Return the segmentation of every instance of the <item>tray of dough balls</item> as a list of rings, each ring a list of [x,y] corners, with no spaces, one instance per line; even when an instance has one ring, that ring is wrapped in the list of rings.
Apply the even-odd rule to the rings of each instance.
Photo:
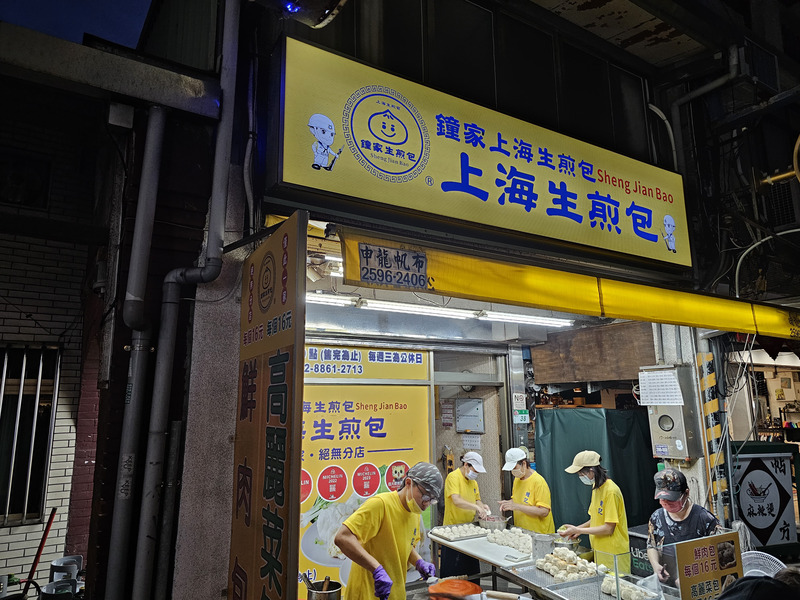
[[[440,526],[434,527],[429,531],[429,535],[431,535],[447,541],[458,541],[482,537],[486,537],[489,532],[489,530],[470,523],[464,524]]]
[[[620,577],[619,582],[619,597],[617,594],[617,580],[612,576],[605,576],[600,587],[602,593],[621,600],[654,600],[658,598],[658,594],[637,585],[633,582]]]
[[[487,537],[488,542],[502,546],[506,548],[505,560],[515,562],[531,560],[532,556],[532,539],[530,535],[526,530],[515,527],[509,529],[495,530],[489,530]]]
[[[613,575],[603,575],[601,583],[595,578],[555,584],[547,588],[550,592],[571,600],[598,600],[598,586],[602,594],[599,594],[600,600],[606,599],[629,600],[655,600],[659,597],[657,593],[645,589],[621,577],[619,581],[619,595],[617,595],[617,581]]]
[[[529,566],[516,568],[512,571],[520,577],[540,586],[549,588],[553,584],[591,579],[596,582],[598,575],[602,574],[608,570],[605,566],[596,564],[579,557],[575,552],[566,548],[556,548],[553,552],[536,560]],[[596,594],[597,586],[595,582],[594,589]]]

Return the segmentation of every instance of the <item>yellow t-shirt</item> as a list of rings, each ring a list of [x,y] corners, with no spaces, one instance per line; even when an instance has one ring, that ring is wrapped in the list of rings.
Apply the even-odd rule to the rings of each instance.
[[[551,509],[551,495],[549,487],[544,478],[534,470],[532,475],[525,479],[514,478],[512,493],[512,500],[516,503],[531,506],[536,506]],[[519,511],[514,511],[514,522],[515,526],[541,533],[555,533],[554,521],[551,510],[546,517],[531,516]]]
[[[617,568],[619,572],[630,573],[630,550],[627,521],[624,501],[620,488],[609,478],[603,485],[592,491],[591,501],[588,513],[590,517],[590,527],[600,526],[608,522],[617,524],[611,536],[600,536],[590,535],[590,544],[595,552],[594,561],[599,564],[603,564],[614,570],[614,558],[608,555],[626,554],[617,558]]]
[[[444,488],[445,508],[445,512],[443,520],[443,525],[449,525],[467,523],[471,523],[475,517],[475,511],[466,509],[459,508],[452,503],[451,496],[457,494],[466,501],[471,503],[475,503],[480,500],[479,488],[477,482],[467,479],[463,474],[460,469],[456,469],[449,474],[446,478]]]
[[[384,568],[394,583],[389,600],[406,600],[405,588],[408,560],[412,550],[420,539],[420,515],[410,512],[403,507],[398,492],[387,492],[371,497],[354,513],[344,521],[344,525],[356,536],[366,551],[374,557]],[[371,572],[353,563],[343,597],[352,600],[362,600],[374,597],[374,580]]]

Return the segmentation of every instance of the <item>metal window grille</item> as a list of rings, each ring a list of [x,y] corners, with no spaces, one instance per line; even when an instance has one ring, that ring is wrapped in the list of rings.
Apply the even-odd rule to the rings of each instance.
[[[20,525],[43,521],[46,488],[51,456],[58,394],[61,353],[59,348],[6,347],[0,350],[0,509],[2,516],[2,526]]]

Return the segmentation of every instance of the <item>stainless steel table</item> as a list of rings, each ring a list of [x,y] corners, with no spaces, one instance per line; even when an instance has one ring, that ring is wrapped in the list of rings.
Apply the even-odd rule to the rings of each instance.
[[[491,571],[485,575],[492,576],[492,584],[495,589],[497,585],[497,576],[521,586],[518,580],[510,576],[509,568],[526,564],[532,564],[532,556],[528,554],[524,555],[508,547],[489,542],[486,536],[477,537],[455,541],[447,540],[438,536],[433,533],[429,533],[430,539],[437,544],[445,546],[453,549],[491,565]],[[478,577],[485,574],[479,574],[474,577]]]

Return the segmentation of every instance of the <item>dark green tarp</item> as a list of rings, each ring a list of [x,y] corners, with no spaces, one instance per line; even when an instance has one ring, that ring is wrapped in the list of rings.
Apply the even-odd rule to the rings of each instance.
[[[566,473],[564,469],[570,465],[575,455],[582,450],[593,450],[599,453],[611,479],[620,487],[624,498],[629,527],[647,523],[651,514],[659,505],[654,499],[653,476],[657,469],[657,460],[652,457],[651,441],[646,411],[635,410],[577,409],[547,409],[536,411],[535,440],[535,456],[536,470],[545,478],[551,490],[552,510],[556,527],[568,522],[577,526],[587,521],[591,487],[582,484],[577,476]]]

